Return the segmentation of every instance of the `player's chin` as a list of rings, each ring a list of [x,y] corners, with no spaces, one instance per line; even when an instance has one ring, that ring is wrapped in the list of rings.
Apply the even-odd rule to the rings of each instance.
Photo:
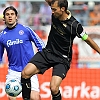
[[[55,19],[56,18],[59,18],[59,16],[54,14]]]
[[[14,23],[10,22],[7,24],[11,26],[12,25],[14,25]]]
[[[55,18],[58,18],[58,16],[54,15]]]

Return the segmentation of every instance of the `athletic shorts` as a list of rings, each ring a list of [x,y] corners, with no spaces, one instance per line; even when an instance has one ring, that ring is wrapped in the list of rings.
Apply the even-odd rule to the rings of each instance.
[[[47,70],[52,67],[53,67],[52,76],[58,76],[62,78],[63,80],[65,78],[68,71],[70,67],[70,63],[66,57],[65,59],[62,55],[62,57],[58,55],[51,52],[48,51],[50,50],[44,49],[41,51],[36,53],[33,58],[28,62],[31,63],[32,63],[36,65],[36,66],[40,71],[39,75],[40,74],[42,74]]]
[[[19,81],[20,83],[21,81],[21,72],[14,71],[10,69],[9,68],[8,73],[6,76],[6,82],[12,79],[15,79]],[[39,87],[38,76],[37,75],[33,75],[31,78],[31,90],[38,91],[39,92],[40,91]]]

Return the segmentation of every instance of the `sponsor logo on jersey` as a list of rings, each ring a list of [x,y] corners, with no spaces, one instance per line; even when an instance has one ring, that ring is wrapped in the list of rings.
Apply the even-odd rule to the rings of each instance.
[[[23,40],[17,39],[15,41],[9,40],[7,41],[7,45],[8,47],[14,45],[23,43]]]
[[[23,29],[22,31],[21,29],[19,32],[20,35],[23,35],[24,33]]]

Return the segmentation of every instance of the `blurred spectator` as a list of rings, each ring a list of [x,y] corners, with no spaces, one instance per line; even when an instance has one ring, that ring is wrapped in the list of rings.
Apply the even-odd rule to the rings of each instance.
[[[35,1],[31,1],[32,7],[32,13],[35,14],[38,12],[39,12],[40,6],[43,1],[37,2],[37,0]]]
[[[6,7],[6,5],[5,4],[1,4],[0,9],[0,25],[4,25],[3,18],[3,11]]]
[[[33,26],[33,16],[31,16],[27,19],[28,25],[29,26]]]
[[[7,1],[6,3],[6,7],[9,6],[14,6],[17,10],[19,6],[19,2],[17,1]]]
[[[1,0],[0,5],[1,7],[2,4],[6,4],[7,0]]]
[[[85,5],[83,4],[87,5],[89,3],[84,1],[79,0],[81,1],[73,1],[73,5]]]
[[[37,27],[41,25],[40,19],[40,15],[39,14],[35,14],[34,19],[34,26],[38,26]]]
[[[40,5],[39,13],[40,15],[42,25],[52,24],[51,23],[51,12],[52,14],[50,6],[46,3],[48,2],[44,2],[44,3]]]
[[[40,17],[39,14],[31,14],[29,18],[27,20],[29,26],[35,26],[36,28],[40,27],[41,23],[40,21]]]
[[[90,16],[89,25],[91,26],[96,25],[100,25],[100,4],[96,5],[95,4],[93,11],[90,11],[89,18]]]
[[[28,25],[27,21],[32,13],[32,6],[30,1],[21,1],[20,0],[19,5],[17,9],[19,13],[19,23],[21,23],[27,25]]]
[[[74,8],[75,7],[78,9],[74,9],[74,14],[76,15],[74,15],[77,20],[84,26],[88,25],[87,21],[88,19],[88,8],[87,3],[81,1],[79,2],[74,2],[73,6],[74,4]]]

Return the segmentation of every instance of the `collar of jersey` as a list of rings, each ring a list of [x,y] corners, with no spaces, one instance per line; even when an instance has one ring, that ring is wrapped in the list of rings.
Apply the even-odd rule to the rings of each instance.
[[[67,11],[68,15],[67,19],[70,19],[71,17],[71,13],[68,9]]]
[[[16,23],[16,25],[11,28],[7,27],[10,31],[11,30],[15,28],[16,27],[18,23]]]

